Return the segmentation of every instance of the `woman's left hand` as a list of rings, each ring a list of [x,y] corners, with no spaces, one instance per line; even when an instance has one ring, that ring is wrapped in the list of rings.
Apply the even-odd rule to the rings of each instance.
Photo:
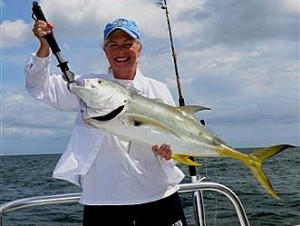
[[[172,151],[170,145],[164,144],[160,146],[159,145],[155,145],[152,147],[152,151],[157,155],[166,160],[170,160],[172,155]]]

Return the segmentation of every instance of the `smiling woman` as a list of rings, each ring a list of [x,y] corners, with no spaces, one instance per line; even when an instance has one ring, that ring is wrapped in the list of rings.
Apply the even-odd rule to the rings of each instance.
[[[110,64],[110,67],[113,73],[115,78],[118,79],[132,80],[135,75],[138,62],[142,49],[142,45],[139,40],[139,36],[136,38],[134,38],[127,33],[120,29],[105,36],[107,37],[104,42],[104,46],[103,48],[108,60]]]
[[[77,117],[74,129],[66,151],[59,161],[53,173],[55,178],[67,180],[82,187],[82,194],[79,202],[84,205],[83,226],[98,225],[122,225],[126,226],[139,225],[156,225],[167,226],[175,224],[185,226],[186,221],[178,193],[180,183],[184,177],[183,173],[171,158],[172,148],[163,142],[158,144],[150,144],[133,140],[125,140],[111,132],[90,127],[83,121],[84,104],[67,88],[67,84],[60,75],[50,76],[50,47],[45,36],[53,32],[54,26],[50,23],[38,19],[34,24],[33,32],[40,42],[40,46],[36,53],[31,56],[26,68],[27,78],[26,86],[29,93],[34,97],[57,109],[77,112]],[[137,90],[144,96],[159,99],[166,103],[174,105],[173,99],[166,85],[158,81],[144,76],[138,68],[138,60],[141,54],[142,46],[140,39],[140,33],[135,22],[124,18],[120,18],[106,25],[104,29],[104,44],[103,48],[110,66],[109,74],[88,74],[77,76],[77,83],[81,85],[86,78],[104,78],[115,81],[126,87],[131,87]],[[107,102],[104,94],[90,102],[103,100],[103,105]],[[117,211],[119,216],[112,224],[111,216]],[[152,212],[155,217],[149,219],[148,213]],[[104,106],[98,110],[108,110]],[[100,219],[99,213],[105,213]]]

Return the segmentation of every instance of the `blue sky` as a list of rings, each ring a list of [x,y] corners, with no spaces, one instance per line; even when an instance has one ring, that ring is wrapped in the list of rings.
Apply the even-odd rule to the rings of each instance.
[[[299,99],[299,2],[295,0],[253,0],[249,1],[239,0],[169,0],[168,5],[183,94],[187,104],[198,104],[208,106],[212,110],[196,114],[200,118],[205,118],[208,127],[234,147],[250,147],[265,146],[280,143],[300,144]],[[102,30],[105,23],[119,17],[127,17],[136,21],[142,33],[143,49],[140,68],[145,74],[164,82],[168,85],[175,99],[178,100],[173,62],[171,54],[165,13],[152,0],[41,0],[40,3],[48,20],[55,24],[55,36],[72,71],[77,73],[106,71],[108,64],[101,49],[102,41]],[[38,42],[31,33],[33,23],[31,17],[32,0],[0,0],[1,12],[1,154],[17,154],[62,153],[66,147],[73,126],[74,114],[55,110],[31,98],[25,90],[24,66],[30,54],[36,50]],[[52,73],[59,73],[56,60],[53,56]]]

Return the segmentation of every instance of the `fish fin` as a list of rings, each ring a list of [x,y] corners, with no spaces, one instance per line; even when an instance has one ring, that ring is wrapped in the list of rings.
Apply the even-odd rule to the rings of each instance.
[[[179,109],[189,115],[194,115],[196,112],[204,110],[210,110],[210,108],[202,106],[196,105],[184,105],[186,106],[182,106],[176,107]]]
[[[190,159],[189,157],[190,157],[189,155],[173,154],[172,155],[172,159],[176,160],[176,161],[187,165],[196,166],[200,166],[203,165],[199,163]]]
[[[263,161],[275,155],[288,148],[293,148],[294,146],[287,144],[281,144],[283,145],[278,145],[267,148],[264,148],[258,149],[252,152],[251,154],[254,155]]]
[[[289,148],[293,148],[294,146],[286,144],[282,144],[284,145],[278,145],[269,147],[255,150],[248,155],[249,159],[242,160],[244,163],[250,170],[260,183],[265,190],[272,196],[277,199],[281,199],[275,191],[270,181],[263,170],[262,165],[263,161],[279,153],[284,150]]]
[[[135,126],[149,125],[157,127],[180,138],[178,134],[177,134],[170,128],[166,126],[159,121],[152,118],[147,117],[142,115],[136,114],[130,113],[132,114],[128,114],[127,117],[130,121],[132,121]]]
[[[256,165],[248,165],[247,167],[249,168],[252,173],[257,179],[260,183],[263,188],[272,196],[276,199],[280,200],[280,198],[278,194],[275,191],[270,181],[263,170],[261,166],[260,167]]]

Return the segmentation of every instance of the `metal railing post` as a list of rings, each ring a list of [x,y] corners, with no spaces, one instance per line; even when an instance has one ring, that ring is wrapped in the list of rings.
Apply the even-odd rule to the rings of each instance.
[[[206,226],[205,208],[204,203],[203,195],[202,191],[194,191],[193,194],[193,201],[195,217],[195,221],[197,226]],[[191,182],[194,183],[198,183],[197,176],[191,176]],[[201,180],[205,179],[206,178],[201,178]]]

